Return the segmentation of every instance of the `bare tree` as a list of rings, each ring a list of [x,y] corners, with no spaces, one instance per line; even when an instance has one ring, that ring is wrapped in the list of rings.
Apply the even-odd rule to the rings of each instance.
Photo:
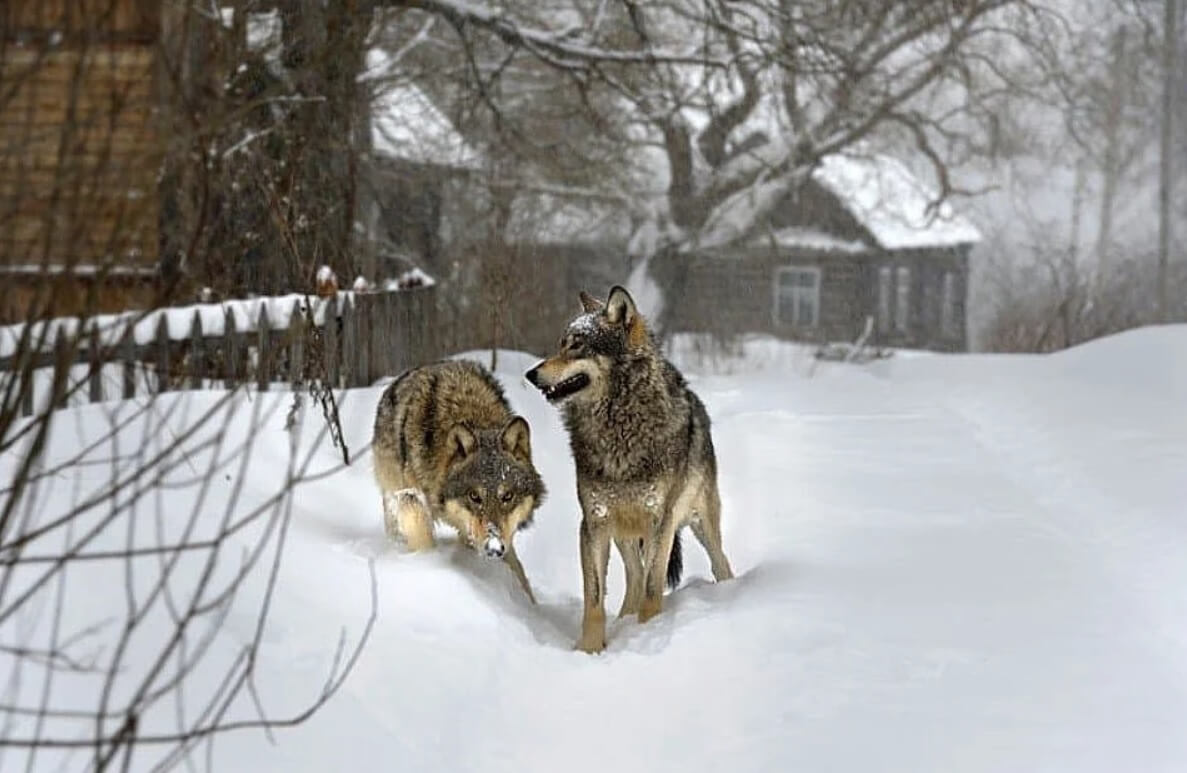
[[[304,721],[337,691],[365,642],[372,622],[360,621],[361,632],[325,642],[330,662],[323,687],[303,706],[271,707],[261,689],[270,667],[266,639],[286,540],[302,484],[344,467],[337,453],[325,464],[326,442],[339,428],[306,415],[289,392],[249,399],[244,388],[153,396],[103,403],[81,412],[60,410],[99,383],[119,394],[121,382],[147,377],[167,388],[174,381],[169,363],[129,363],[110,372],[96,369],[143,333],[139,313],[107,318],[102,312],[153,307],[230,268],[242,257],[220,238],[236,230],[227,220],[238,185],[255,186],[262,178],[232,167],[262,147],[286,101],[280,93],[228,96],[233,57],[220,53],[235,29],[208,4],[127,2],[53,3],[25,0],[0,7],[0,298],[9,326],[0,328],[0,654],[0,769],[175,767],[206,753],[225,732],[253,728],[265,732]],[[274,209],[275,233],[296,233],[297,214]],[[265,124],[253,134],[252,115]],[[170,270],[156,271],[162,256]]]

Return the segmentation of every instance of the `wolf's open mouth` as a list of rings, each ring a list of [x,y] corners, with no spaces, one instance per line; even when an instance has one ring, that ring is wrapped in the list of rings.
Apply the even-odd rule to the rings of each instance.
[[[546,399],[550,402],[556,402],[580,391],[590,384],[590,378],[584,373],[578,373],[551,386],[542,386],[541,390]]]

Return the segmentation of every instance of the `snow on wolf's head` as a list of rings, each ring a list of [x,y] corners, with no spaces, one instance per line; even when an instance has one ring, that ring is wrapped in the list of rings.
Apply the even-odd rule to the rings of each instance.
[[[528,423],[521,417],[513,416],[503,428],[475,430],[461,424],[451,428],[446,445],[448,455],[446,476],[442,489],[443,505],[454,524],[466,524],[467,540],[492,557],[501,557],[517,531],[527,527],[545,495],[545,487],[531,460],[530,433]]]
[[[582,291],[579,295],[582,311],[569,322],[559,341],[557,353],[539,363],[524,375],[551,403],[559,404],[569,400],[596,399],[605,394],[605,383],[608,373],[616,363],[651,349],[654,345],[651,335],[630,294],[625,288],[616,285],[612,288],[606,301],[599,300]]]

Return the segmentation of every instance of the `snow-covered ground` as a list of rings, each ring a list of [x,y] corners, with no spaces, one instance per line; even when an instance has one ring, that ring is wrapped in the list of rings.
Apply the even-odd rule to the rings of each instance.
[[[257,680],[260,700],[273,715],[301,708],[322,688],[342,628],[349,643],[358,637],[370,608],[368,558],[378,576],[378,617],[369,642],[341,691],[304,725],[274,731],[274,745],[258,729],[224,736],[212,748],[214,771],[443,770],[508,771],[1179,771],[1187,769],[1187,340],[1187,326],[1140,329],[1049,357],[902,355],[864,366],[814,362],[801,350],[758,343],[730,367],[688,367],[714,421],[724,508],[724,542],[738,579],[715,586],[702,550],[685,536],[686,578],[653,622],[612,622],[608,650],[597,658],[571,651],[579,630],[578,510],[568,445],[556,414],[521,378],[533,359],[511,352],[498,358],[511,401],[532,425],[534,453],[551,496],[517,546],[541,605],[530,607],[504,567],[444,545],[432,554],[410,555],[385,541],[369,458],[297,489]],[[258,398],[242,410],[269,412],[234,507],[247,510],[274,491],[288,456],[284,393]],[[123,610],[125,579],[121,570],[75,584],[64,618],[74,629]],[[66,411],[51,443],[51,459],[78,448],[111,406],[89,406]],[[255,617],[249,588],[212,645],[210,670],[253,634]],[[379,388],[348,392],[341,402],[348,440],[357,451],[366,444]],[[54,700],[68,708],[95,706],[94,685],[64,676],[55,682]],[[143,505],[180,519],[196,502],[181,484]],[[153,410],[199,410],[218,394],[190,393],[164,397]],[[45,623],[0,626],[0,644],[34,644]],[[220,518],[234,488],[229,476],[197,505]],[[83,489],[102,483],[109,469],[80,467],[71,479]],[[41,518],[80,493],[65,484],[49,493]],[[310,470],[334,467],[337,453],[326,444],[313,452]],[[5,692],[5,702],[38,699],[40,686],[26,683]],[[610,612],[623,591],[617,556],[611,562]],[[177,723],[176,707],[164,702],[146,722]],[[185,464],[172,474],[182,481],[195,473]],[[195,451],[189,464],[201,470],[205,451]],[[0,653],[0,680],[10,670]]]

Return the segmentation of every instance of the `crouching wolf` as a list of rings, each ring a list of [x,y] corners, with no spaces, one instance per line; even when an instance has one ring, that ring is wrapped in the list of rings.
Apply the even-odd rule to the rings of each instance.
[[[641,623],[660,613],[665,582],[672,587],[678,584],[682,567],[678,531],[687,524],[708,553],[716,581],[732,579],[732,570],[722,548],[716,463],[707,411],[676,368],[663,357],[628,291],[615,285],[604,303],[581,292],[582,313],[571,321],[560,340],[558,353],[536,365],[525,376],[552,403],[560,405],[576,467],[578,496],[583,515],[579,533],[584,596],[582,634],[576,648],[593,653],[605,648],[604,596],[610,540],[614,541],[625,565],[626,591],[619,617],[637,613]]]
[[[412,551],[433,547],[433,523],[439,520],[454,528],[467,544],[491,557],[502,557],[532,601],[536,601],[514,547],[515,534],[530,525],[534,513],[545,497],[546,489],[532,462],[529,425],[522,417],[513,415],[500,384],[480,364],[464,361],[444,361],[409,370],[387,387],[379,401],[373,431],[374,472],[383,496],[384,524],[389,537],[403,539]]]

